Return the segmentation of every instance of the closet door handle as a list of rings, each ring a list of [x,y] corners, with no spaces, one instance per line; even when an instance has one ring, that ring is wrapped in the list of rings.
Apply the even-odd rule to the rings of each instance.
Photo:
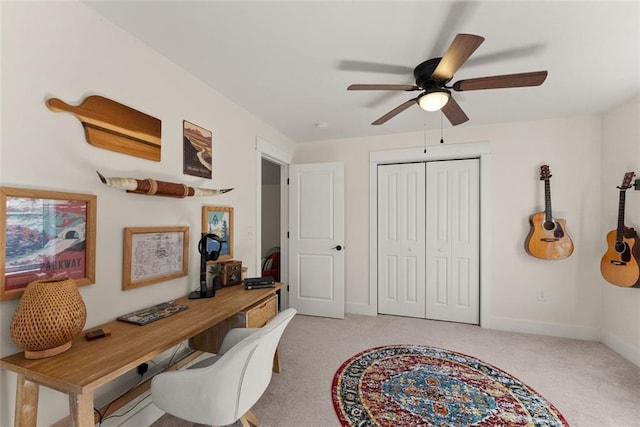
[[[341,245],[337,245],[331,248],[332,249],[336,249],[334,250],[340,251],[342,250],[342,246]]]

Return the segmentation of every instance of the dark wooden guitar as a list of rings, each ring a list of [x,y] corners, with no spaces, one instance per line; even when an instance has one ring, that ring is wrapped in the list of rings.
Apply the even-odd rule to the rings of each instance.
[[[616,188],[620,189],[618,217],[618,225],[616,230],[610,231],[607,235],[607,241],[608,247],[607,252],[603,255],[600,266],[602,275],[609,283],[623,287],[640,287],[640,270],[639,266],[640,258],[640,240],[635,230],[624,225],[625,205],[625,198],[626,190],[631,187],[631,182],[635,174],[634,172],[627,172],[624,177],[622,184]]]
[[[572,253],[574,248],[572,240],[566,231],[566,220],[552,217],[550,181],[551,176],[548,164],[540,166],[540,180],[545,181],[545,210],[531,215],[529,219],[531,227],[528,235],[525,241],[525,249],[527,253],[535,257],[548,260],[557,260],[569,257]]]

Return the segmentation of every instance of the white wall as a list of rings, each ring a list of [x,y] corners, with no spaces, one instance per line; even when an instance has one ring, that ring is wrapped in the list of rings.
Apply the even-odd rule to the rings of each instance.
[[[287,152],[293,152],[293,142],[121,30],[82,4],[75,2],[1,2],[2,44],[0,185],[95,194],[98,200],[96,263],[96,283],[80,289],[87,308],[87,328],[113,319],[118,315],[145,306],[183,296],[197,287],[198,268],[197,237],[201,230],[201,209],[203,205],[227,205],[235,208],[235,258],[247,262],[250,276],[256,274],[256,255],[255,228],[258,220],[255,170],[237,165],[256,163],[255,139],[258,135]],[[132,107],[162,120],[162,162],[153,162],[97,148],[86,143],[81,123],[70,113],[54,113],[46,108],[45,99],[56,97],[75,105],[91,94],[99,94]],[[189,225],[191,233],[189,276],[122,292],[122,235],[124,227]],[[96,170],[107,176],[147,177],[209,188],[236,188],[231,192],[218,197],[176,199],[129,194],[100,184]],[[186,119],[213,131],[213,180],[182,175],[182,121]],[[49,425],[69,413],[66,396],[45,388],[41,391],[39,425]],[[15,375],[3,370],[0,374],[0,426],[12,425]],[[16,299],[0,302],[0,355],[5,356],[19,351],[9,339],[9,326],[17,303]]]
[[[636,179],[640,178],[640,96],[636,96],[608,112],[603,118],[602,135],[602,226],[599,237],[604,240],[607,233],[617,228],[619,197],[619,190],[615,187],[620,185],[625,173],[631,171],[636,172]],[[640,366],[640,288],[622,288],[609,284],[602,278],[602,341],[607,345],[634,362]],[[625,226],[634,227],[640,234],[640,192],[630,188],[626,193]],[[606,249],[606,242],[601,245]]]
[[[601,118],[589,116],[484,126],[467,125],[444,129],[445,144],[479,141],[489,141],[491,147],[492,217],[492,278],[482,293],[489,296],[484,326],[494,328],[598,340],[601,320],[599,260],[605,247],[600,234],[600,146]],[[424,133],[416,133],[300,144],[294,155],[294,163],[341,160],[345,162],[346,202],[346,293],[347,309],[369,303],[368,251],[369,247],[369,185],[368,166],[369,152],[384,149],[423,146]],[[524,241],[529,230],[528,216],[544,209],[544,185],[539,179],[539,165],[549,163],[553,176],[551,183],[554,216],[567,219],[567,227],[575,246],[574,254],[568,259],[557,261],[540,260],[527,255],[524,250]],[[542,287],[548,295],[547,303],[536,301],[536,291]],[[428,141],[438,144],[438,132],[429,133]]]

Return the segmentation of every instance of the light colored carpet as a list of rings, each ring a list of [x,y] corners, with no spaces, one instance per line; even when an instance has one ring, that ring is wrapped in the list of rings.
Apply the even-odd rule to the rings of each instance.
[[[394,344],[416,344],[439,347],[471,355],[506,371],[534,389],[555,405],[572,427],[640,427],[640,368],[615,353],[598,342],[576,340],[490,330],[468,325],[391,316],[372,316],[348,315],[342,320],[297,315],[289,325],[280,343],[283,371],[273,376],[270,386],[253,410],[264,427],[319,427],[340,426],[331,402],[331,382],[336,371],[344,361],[360,351],[376,346]],[[191,427],[197,426],[164,414],[152,427]]]

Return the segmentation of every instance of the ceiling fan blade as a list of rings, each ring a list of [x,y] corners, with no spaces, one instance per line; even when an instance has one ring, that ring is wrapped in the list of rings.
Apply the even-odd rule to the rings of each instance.
[[[455,36],[453,29],[464,28],[468,22],[476,12],[478,8],[478,3],[474,1],[468,1],[458,1],[449,3],[449,10],[446,16],[440,23],[439,31],[437,31],[438,36],[436,42],[433,44],[432,49],[425,57],[437,57],[442,55],[442,52],[445,52],[450,43],[451,39]]]
[[[470,67],[501,61],[516,59],[535,55],[543,51],[546,47],[546,45],[541,43],[534,43],[528,45],[512,48],[490,53],[479,55],[474,55],[474,57],[469,59],[465,62],[465,68],[467,69]]]
[[[414,104],[415,104],[418,98],[416,97],[405,102],[384,115],[375,121],[370,124],[375,125],[380,125],[384,123],[395,116],[408,108]]]
[[[541,85],[546,79],[548,72],[546,71],[533,72],[513,74],[492,76],[462,80],[458,81],[453,85],[453,89],[457,91],[464,91],[490,89],[535,86]]]
[[[351,84],[346,90],[389,90],[408,91],[419,90],[421,89],[414,85],[400,84]]]
[[[442,109],[442,111],[449,121],[453,126],[463,123],[469,120],[468,116],[464,112],[461,108],[459,104],[450,96],[449,100]]]
[[[432,76],[433,80],[446,81],[452,78],[455,73],[469,57],[480,45],[484,41],[484,37],[470,34],[457,34],[447,51],[440,61]]]

